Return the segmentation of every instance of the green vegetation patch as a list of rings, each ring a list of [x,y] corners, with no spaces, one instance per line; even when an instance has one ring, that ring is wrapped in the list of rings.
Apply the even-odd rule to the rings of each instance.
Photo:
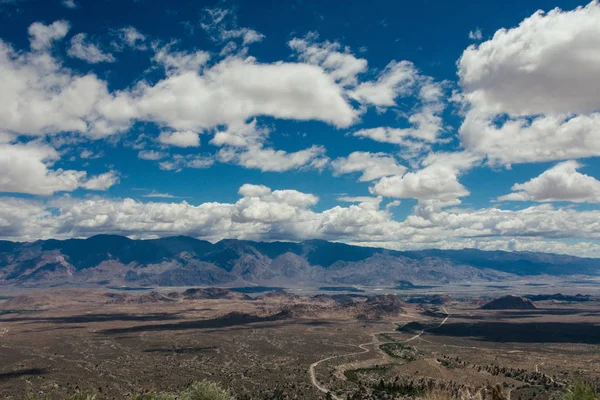
[[[359,381],[359,378],[371,378],[378,379],[389,370],[393,366],[389,365],[378,365],[373,367],[367,368],[363,368],[351,370],[345,370],[344,374],[347,380],[355,383]]]
[[[600,397],[593,387],[587,382],[580,381],[572,384],[565,395],[563,400],[599,400]]]
[[[396,358],[402,359],[410,362],[416,360],[418,355],[418,351],[415,347],[406,345],[399,343],[393,343],[386,343],[379,346],[381,350],[390,356]]]
[[[147,394],[130,397],[129,400],[234,400],[233,396],[226,390],[216,383],[204,380],[193,384],[188,388],[180,392]],[[63,400],[100,400],[100,396],[95,391],[79,392],[71,396],[63,398]],[[50,393],[44,394],[30,394],[22,400],[42,400],[57,399]]]

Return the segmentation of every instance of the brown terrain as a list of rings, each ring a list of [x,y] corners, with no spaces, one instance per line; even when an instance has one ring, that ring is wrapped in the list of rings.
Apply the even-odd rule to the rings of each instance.
[[[421,396],[436,389],[455,397],[529,399],[550,399],[560,395],[571,381],[584,380],[597,386],[600,374],[600,303],[592,297],[583,301],[539,300],[533,309],[503,310],[480,309],[482,300],[465,299],[457,300],[444,296],[403,300],[395,295],[362,296],[344,294],[301,296],[280,290],[253,297],[223,289],[210,288],[136,293],[119,291],[64,289],[31,291],[0,302],[0,398],[20,398],[29,393],[50,393],[57,399],[84,388],[96,390],[99,399],[119,399],[142,393],[177,390],[204,379],[219,382],[238,398],[263,399],[389,399]]]

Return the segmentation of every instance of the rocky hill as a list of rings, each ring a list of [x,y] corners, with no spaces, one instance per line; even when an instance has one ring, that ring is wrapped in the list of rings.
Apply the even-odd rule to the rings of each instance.
[[[529,310],[536,309],[535,305],[532,301],[527,298],[518,296],[514,296],[508,295],[509,296],[504,296],[494,300],[482,306],[481,309],[488,310]]]
[[[342,285],[391,286],[450,283],[463,281],[497,282],[514,279],[521,275],[564,275],[576,270],[578,274],[594,276],[600,273],[600,260],[542,253],[459,250],[394,251],[313,240],[298,243],[282,242],[256,242],[236,240],[225,240],[215,243],[182,236],[148,240],[133,240],[122,236],[100,235],[86,239],[50,240],[22,243],[0,241],[0,284],[53,285],[67,284],[145,286],[185,286],[244,285],[253,284],[274,286],[297,285]]]

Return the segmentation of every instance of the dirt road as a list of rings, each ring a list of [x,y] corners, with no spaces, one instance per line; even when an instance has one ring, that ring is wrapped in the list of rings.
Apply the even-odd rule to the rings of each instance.
[[[377,335],[388,333],[396,333],[396,331],[386,331],[384,332],[378,332],[373,334],[374,340],[370,342],[358,345],[355,346],[361,349],[361,351],[332,356],[324,358],[310,365],[309,369],[309,373],[312,385],[323,393],[330,393],[332,398],[335,400],[343,400],[330,391],[325,387],[319,383],[316,377],[315,369],[319,364],[337,358],[346,357],[368,353],[370,350],[367,346],[378,344]],[[423,329],[419,333],[408,339],[396,343],[407,343],[419,338],[429,329]],[[430,329],[435,329],[444,325],[450,317],[450,313],[443,306],[442,309],[447,316],[442,320],[440,324],[435,327]]]

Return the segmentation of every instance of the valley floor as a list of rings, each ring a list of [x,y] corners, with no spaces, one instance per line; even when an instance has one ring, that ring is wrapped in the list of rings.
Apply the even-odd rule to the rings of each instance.
[[[101,399],[121,398],[146,392],[174,391],[204,379],[218,382],[238,397],[320,399],[331,389],[333,398],[346,398],[362,391],[377,395],[378,391],[410,394],[432,389],[442,389],[451,392],[499,387],[504,397],[514,399],[547,398],[563,389],[563,385],[575,379],[584,379],[596,384],[600,376],[600,310],[596,302],[569,304],[540,303],[538,310],[510,311],[486,311],[478,309],[478,303],[453,301],[441,306],[406,304],[402,313],[378,319],[360,319],[341,308],[329,313],[314,300],[307,298],[268,298],[257,300],[185,300],[111,304],[102,293],[90,291],[42,292],[37,294],[40,302],[21,308],[0,309],[0,398],[43,392],[66,395],[82,388],[95,389]],[[394,330],[411,322],[419,324],[405,331]],[[292,305],[305,314],[284,312]]]

